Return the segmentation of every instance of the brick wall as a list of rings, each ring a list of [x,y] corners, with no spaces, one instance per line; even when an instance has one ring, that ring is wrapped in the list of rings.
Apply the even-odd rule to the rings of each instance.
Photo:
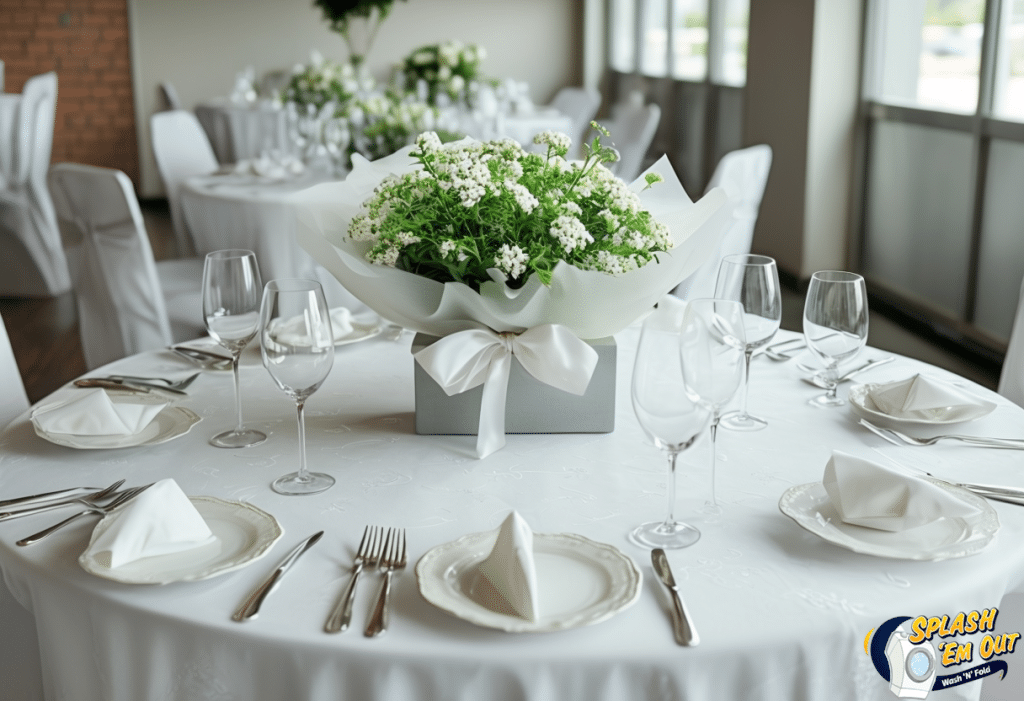
[[[5,91],[20,92],[26,80],[34,75],[54,70],[59,75],[52,162],[68,161],[121,169],[137,184],[140,175],[132,89],[127,4],[127,0],[0,0],[0,58],[5,64]]]

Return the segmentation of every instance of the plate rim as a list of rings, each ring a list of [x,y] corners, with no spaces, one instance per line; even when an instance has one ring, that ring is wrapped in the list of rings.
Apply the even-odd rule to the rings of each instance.
[[[933,427],[950,426],[967,423],[980,419],[992,413],[998,406],[997,404],[977,396],[970,392],[977,400],[984,403],[984,412],[971,418],[950,420],[911,419],[893,416],[871,409],[864,405],[863,401],[870,389],[884,383],[863,383],[850,385],[848,399],[852,412],[863,418],[880,422],[889,422],[895,425],[927,427]]]
[[[284,535],[283,526],[272,514],[250,503],[236,500],[229,500],[211,496],[190,496],[189,499],[193,504],[206,502],[222,507],[227,507],[252,513],[262,520],[271,528],[273,536],[257,544],[250,557],[240,562],[236,561],[212,569],[208,567],[186,576],[167,579],[142,578],[127,576],[119,576],[114,568],[102,567],[85,557],[89,546],[78,558],[79,565],[87,572],[95,576],[125,584],[161,585],[180,582],[200,581],[241,569],[263,558]],[[90,538],[90,546],[101,525],[112,516],[107,515],[97,523]],[[241,553],[235,553],[235,558]]]
[[[112,436],[81,436],[74,434],[50,433],[39,426],[34,419],[34,414],[30,416],[30,420],[37,435],[47,441],[54,444],[75,449],[92,450],[120,449],[137,447],[147,445],[157,445],[185,435],[197,424],[202,421],[202,417],[193,411],[185,407],[169,403],[153,418],[154,422],[162,415],[174,413],[182,414],[181,418],[175,420],[175,429],[169,432],[161,438],[161,433],[151,439],[140,441],[132,441],[119,445],[88,445],[78,442],[83,438],[87,440],[93,439],[108,438]],[[124,440],[136,438],[143,432],[128,436],[120,437]]]
[[[936,561],[964,557],[980,553],[992,543],[1001,526],[997,513],[985,498],[943,480],[922,476],[921,478],[945,489],[978,508],[982,513],[975,529],[981,529],[981,537],[976,543],[960,542],[958,551],[952,551],[949,546],[915,554],[899,554],[891,551],[892,546],[882,546],[857,539],[833,527],[833,530],[811,528],[806,514],[796,512],[791,503],[794,499],[813,490],[826,491],[822,482],[811,482],[792,486],[784,491],[778,503],[779,510],[806,531],[828,542],[856,553],[878,557],[916,561]],[[840,533],[844,538],[834,538],[827,535],[834,532]]]
[[[580,619],[579,612],[572,613],[572,619],[561,619],[540,623],[488,610],[486,615],[474,615],[475,611],[449,606],[447,602],[440,599],[428,580],[427,568],[447,553],[471,547],[474,542],[495,538],[500,528],[494,530],[471,533],[431,548],[419,558],[415,567],[418,589],[423,599],[436,608],[460,619],[479,626],[511,633],[553,632],[592,625],[606,620],[631,607],[641,596],[643,585],[643,574],[633,559],[614,545],[598,542],[576,533],[533,533],[533,539],[550,542],[570,543],[576,547],[582,544],[610,555],[609,559],[617,561],[628,575],[625,588],[618,595],[621,599],[614,607],[596,615]],[[437,578],[433,586],[440,592],[455,594],[454,599],[461,598],[458,593],[440,584],[443,578]],[[601,601],[614,598],[617,594],[613,593]]]

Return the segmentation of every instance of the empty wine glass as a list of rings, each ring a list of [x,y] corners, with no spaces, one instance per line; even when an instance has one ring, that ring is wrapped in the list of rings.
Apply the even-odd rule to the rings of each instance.
[[[781,320],[781,296],[776,261],[770,257],[758,255],[737,254],[723,257],[717,279],[715,298],[739,301],[744,309],[745,349],[745,368],[741,409],[723,415],[721,425],[729,429],[743,431],[755,431],[767,427],[767,421],[748,413],[748,400],[750,380],[750,363],[754,351],[771,341],[779,329]]]
[[[252,251],[235,249],[210,252],[205,258],[203,278],[203,312],[206,326],[210,336],[231,353],[236,405],[236,428],[214,435],[209,442],[214,446],[224,448],[240,448],[258,445],[267,439],[264,433],[243,426],[239,378],[239,358],[243,349],[257,333],[262,285],[256,257]]]
[[[634,410],[641,427],[653,444],[668,454],[668,513],[664,520],[644,523],[629,533],[629,540],[637,545],[650,548],[683,548],[699,540],[700,531],[688,524],[675,520],[676,482],[676,465],[679,454],[692,446],[707,426],[710,415],[707,409],[688,396],[683,379],[679,355],[679,343],[682,312],[676,305],[663,303],[643,324],[633,372],[631,397]]]
[[[855,357],[866,343],[868,332],[868,307],[865,282],[861,275],[840,271],[819,271],[812,276],[806,297],[803,322],[804,333],[808,349],[823,365],[825,369],[821,376],[827,387],[827,392],[810,400],[811,404],[821,407],[842,406],[846,402],[837,396],[839,364]]]
[[[308,472],[306,461],[304,407],[306,400],[319,388],[330,372],[334,359],[334,343],[329,311],[321,284],[310,280],[273,280],[268,283],[264,292],[260,315],[261,351],[264,365],[278,387],[295,400],[297,408],[299,449],[298,471],[284,475],[272,483],[273,491],[288,495],[304,495],[322,492],[334,484],[336,480],[328,474]]]
[[[710,413],[711,458],[710,463],[710,508],[717,509],[715,481],[717,431],[722,410],[738,390],[744,373],[745,335],[743,306],[737,301],[713,299],[698,299],[687,302],[680,338],[680,356],[684,381],[688,395],[707,409]]]

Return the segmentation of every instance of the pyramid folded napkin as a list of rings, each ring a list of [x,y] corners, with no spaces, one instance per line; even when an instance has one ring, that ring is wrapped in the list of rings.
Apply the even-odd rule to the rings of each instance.
[[[310,338],[304,316],[298,315],[282,322],[275,328],[273,336],[278,342],[286,345],[303,346],[310,344]],[[351,312],[346,307],[335,307],[330,310],[330,314],[333,342],[338,342],[351,333],[353,329],[351,318]]]
[[[880,412],[896,418],[923,420],[967,420],[981,416],[991,411],[994,405],[956,387],[940,381],[917,374],[904,380],[872,386],[868,392],[868,396]]]
[[[526,521],[514,510],[501,525],[496,542],[490,554],[479,566],[479,572],[492,586],[501,600],[519,616],[531,621],[538,620],[538,602],[536,576],[533,554],[533,534]]]
[[[133,435],[144,429],[166,405],[166,403],[136,402],[127,397],[115,403],[104,389],[95,388],[82,391],[70,400],[40,407],[32,415],[32,420],[40,428],[50,434],[93,435]]]
[[[215,542],[216,537],[188,498],[173,479],[165,479],[156,483],[106,517],[111,522],[97,536],[95,532],[84,556],[113,569],[145,557],[175,553],[193,549]]]
[[[932,482],[871,461],[835,450],[826,466],[822,483],[843,522],[888,531],[903,531],[925,525],[943,517],[966,517],[979,513],[977,508],[960,500]]]

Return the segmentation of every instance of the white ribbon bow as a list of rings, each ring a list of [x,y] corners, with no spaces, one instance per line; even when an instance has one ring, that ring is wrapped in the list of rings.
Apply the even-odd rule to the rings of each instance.
[[[592,347],[575,336],[567,327],[556,324],[543,324],[519,334],[476,329],[450,334],[415,354],[415,359],[449,396],[463,392],[483,384],[476,454],[482,459],[505,445],[505,408],[508,382],[513,354],[528,373],[539,381],[575,395],[584,395],[598,360],[598,354]]]

